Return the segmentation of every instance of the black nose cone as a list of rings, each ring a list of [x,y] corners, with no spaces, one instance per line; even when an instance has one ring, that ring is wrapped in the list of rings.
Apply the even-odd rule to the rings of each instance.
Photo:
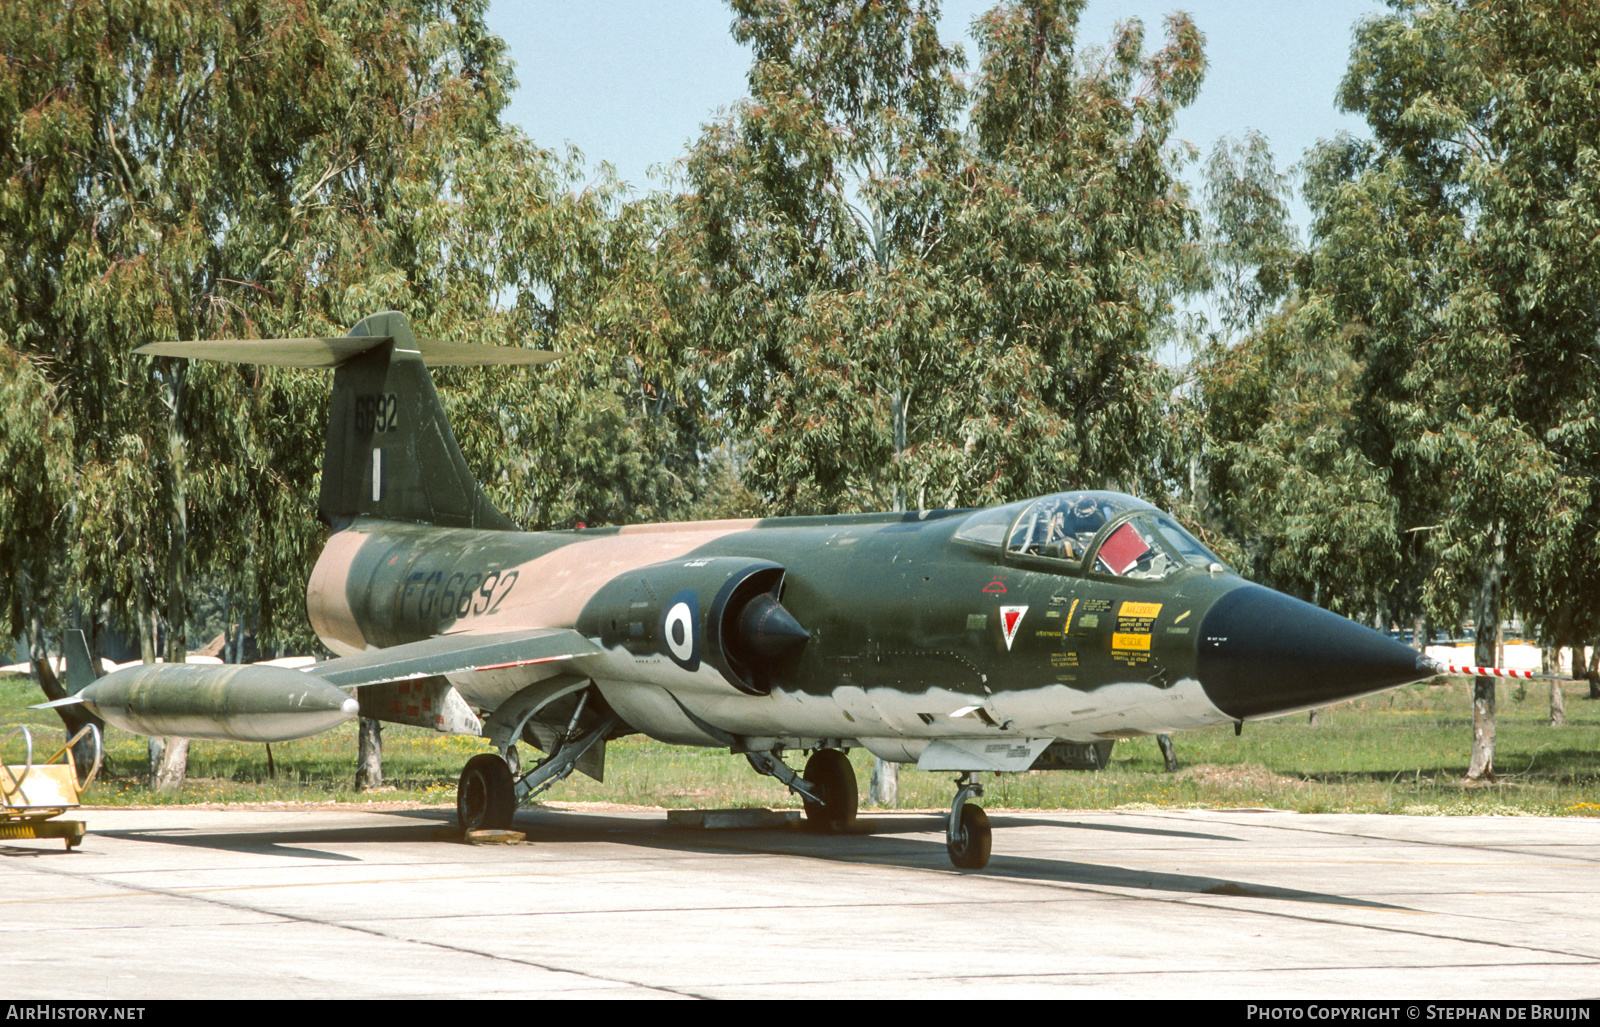
[[[1205,613],[1197,642],[1197,674],[1206,693],[1219,710],[1237,719],[1314,707],[1432,676],[1429,665],[1417,651],[1366,627],[1302,601],[1259,586],[1247,585],[1225,594]]]

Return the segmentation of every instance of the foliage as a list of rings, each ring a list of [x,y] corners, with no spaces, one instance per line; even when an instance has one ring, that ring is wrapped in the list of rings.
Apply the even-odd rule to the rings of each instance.
[[[40,549],[58,536],[56,518],[72,504],[71,422],[37,361],[0,346],[0,579],[28,585],[37,557]],[[56,597],[51,591],[35,592],[24,586],[0,591],[5,600],[4,623],[7,635],[17,637],[28,627],[29,603],[49,605]],[[58,583],[45,576],[39,586],[48,590]]]
[[[191,578],[236,593],[265,642],[312,645],[300,593],[323,537],[313,512],[329,392],[324,374],[131,357],[137,345],[170,338],[333,336],[378,309],[406,310],[421,335],[574,349],[574,357],[539,376],[441,375],[466,450],[500,500],[535,526],[669,514],[689,491],[667,457],[677,436],[627,403],[627,340],[604,334],[607,285],[647,244],[648,218],[623,211],[615,185],[576,191],[580,160],[543,151],[498,122],[512,80],[501,42],[484,29],[481,3],[414,2],[383,8],[329,1],[314,4],[26,3],[13,6],[0,35],[0,288],[7,388],[28,388],[35,370],[52,402],[18,400],[9,416],[27,423],[8,438],[54,443],[70,431],[70,454],[24,508],[15,505],[0,524],[13,629],[55,621],[76,603],[92,625],[102,617],[145,634],[154,612],[181,643]],[[16,468],[35,468],[44,456],[17,453]]]
[[[1584,622],[1585,637],[1600,629],[1591,600],[1596,551],[1594,495],[1600,470],[1594,414],[1600,375],[1596,362],[1595,232],[1600,206],[1592,168],[1600,136],[1587,112],[1600,83],[1587,43],[1600,28],[1596,13],[1560,3],[1400,5],[1394,14],[1362,24],[1340,97],[1345,107],[1365,114],[1376,138],[1366,146],[1346,142],[1325,147],[1313,168],[1311,193],[1319,240],[1308,283],[1328,300],[1364,370],[1355,408],[1361,449],[1388,470],[1403,526],[1424,533],[1436,569],[1424,587],[1431,608],[1448,619],[1459,616],[1502,538],[1512,599],[1548,625],[1557,609]]]
[[[1428,611],[1442,624],[1468,617],[1485,574],[1503,550],[1510,603],[1529,612],[1549,639],[1565,643],[1600,631],[1594,608],[1600,448],[1595,435],[1597,305],[1592,273],[1600,205],[1592,169],[1599,139],[1587,109],[1599,86],[1588,45],[1600,25],[1587,10],[1533,0],[1515,4],[1406,2],[1359,25],[1339,103],[1365,116],[1374,139],[1325,141],[1307,163],[1306,197],[1315,217],[1311,249],[1296,263],[1294,299],[1233,346],[1213,345],[1199,373],[1213,516],[1247,542],[1263,578],[1343,610],[1399,617]],[[1251,325],[1263,278],[1236,256],[1230,327]],[[1260,189],[1233,188],[1235,211],[1268,210]],[[1236,183],[1271,179],[1235,149]],[[1227,213],[1207,186],[1216,224]]]
[[[1227,533],[1244,540],[1245,572],[1255,580],[1351,616],[1369,615],[1401,571],[1393,504],[1385,476],[1349,442],[1357,365],[1342,347],[1327,340],[1338,328],[1329,324],[1320,305],[1294,303],[1232,347],[1214,343],[1207,351],[1199,376],[1198,399],[1207,446],[1204,458],[1210,514]]]
[[[1256,131],[1248,131],[1239,142],[1227,137],[1218,140],[1205,164],[1203,188],[1205,215],[1203,238],[1205,270],[1222,338],[1233,338],[1253,327],[1289,293],[1294,264],[1302,252],[1297,233],[1289,218],[1287,201],[1291,194],[1287,175],[1277,169],[1268,141]]]
[[[751,99],[707,130],[687,160],[674,249],[686,264],[679,315],[705,348],[700,404],[721,436],[743,447],[745,482],[777,512],[976,505],[1090,483],[1161,492],[1167,479],[1163,410],[1172,383],[1150,356],[1174,287],[1172,249],[1193,224],[1165,150],[1174,112],[1193,98],[1203,66],[1199,35],[1185,18],[1170,22],[1168,47],[1146,57],[1139,24],[1124,25],[1106,53],[1078,52],[1074,34],[1081,3],[1002,3],[977,23],[981,66],[970,95],[955,78],[963,55],[936,42],[933,3],[857,4],[736,2],[735,36],[752,44]]]

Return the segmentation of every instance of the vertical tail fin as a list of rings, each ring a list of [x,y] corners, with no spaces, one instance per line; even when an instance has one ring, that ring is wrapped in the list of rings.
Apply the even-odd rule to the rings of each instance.
[[[96,665],[89,651],[84,632],[78,629],[66,629],[62,633],[63,670],[60,680],[64,691],[70,696],[76,696],[84,688],[93,683],[98,677]]]
[[[319,515],[333,527],[358,516],[443,526],[515,531],[516,525],[494,507],[467,467],[426,365],[494,365],[544,363],[556,355],[541,351],[415,339],[404,313],[386,312],[363,318],[344,338],[156,343],[137,350],[143,354],[298,367],[332,367],[335,371],[319,498]]]
[[[391,312],[364,318],[349,334],[386,340],[340,364],[335,371],[318,512],[331,524],[362,516],[443,526],[514,530],[516,526],[492,504],[468,469],[427,370],[422,353],[404,315]]]

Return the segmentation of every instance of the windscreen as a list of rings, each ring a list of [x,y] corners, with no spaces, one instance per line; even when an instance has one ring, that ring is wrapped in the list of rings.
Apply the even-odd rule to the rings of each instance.
[[[1093,569],[1100,573],[1137,579],[1158,579],[1167,577],[1187,567],[1209,568],[1214,565],[1221,567],[1220,561],[1166,514],[1152,510],[1141,512],[1115,528],[1101,540],[1094,557]]]

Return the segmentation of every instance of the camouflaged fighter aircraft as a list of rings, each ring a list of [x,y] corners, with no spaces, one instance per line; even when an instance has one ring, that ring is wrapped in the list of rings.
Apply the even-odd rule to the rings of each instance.
[[[307,610],[318,636],[341,657],[310,668],[159,666],[124,669],[89,684],[76,696],[112,725],[145,734],[274,742],[316,733],[358,715],[488,737],[498,750],[471,758],[459,778],[458,811],[463,829],[509,826],[518,806],[576,769],[601,780],[605,742],[637,731],[668,743],[724,747],[800,794],[809,819],[836,827],[856,816],[857,786],[845,751],[862,746],[880,758],[959,775],[946,829],[950,859],[959,867],[984,867],[992,844],[978,774],[1104,763],[1113,740],[1286,714],[1430,676],[1439,666],[1402,644],[1326,611],[1240,579],[1168,515],[1140,500],[1106,491],[1069,492],[982,510],[736,520],[524,533],[493,507],[465,465],[426,368],[430,364],[537,364],[551,353],[417,340],[401,313],[367,317],[344,338],[151,344],[143,354],[336,369],[318,509],[333,531],[308,583]],[[812,754],[798,775],[781,758],[794,750]],[[546,755],[525,765],[518,742]]]

